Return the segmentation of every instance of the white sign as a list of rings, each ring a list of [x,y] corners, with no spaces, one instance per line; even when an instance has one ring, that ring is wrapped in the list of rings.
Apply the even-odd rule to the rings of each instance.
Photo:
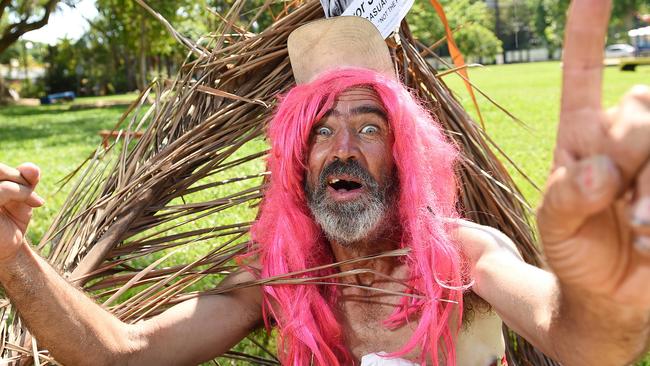
[[[334,17],[339,16],[343,13],[348,6],[353,0],[320,0],[322,6],[324,10],[326,18]]]
[[[358,16],[366,18],[374,24],[385,39],[397,28],[412,6],[415,0],[353,0],[347,5],[346,10],[340,15],[347,16]]]

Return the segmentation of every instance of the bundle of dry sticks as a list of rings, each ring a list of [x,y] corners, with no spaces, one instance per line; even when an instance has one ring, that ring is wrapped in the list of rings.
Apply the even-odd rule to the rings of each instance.
[[[222,16],[220,26],[211,34],[195,42],[186,39],[152,9],[139,0],[140,4],[166,24],[169,30],[188,50],[188,57],[175,79],[154,82],[126,112],[115,126],[115,130],[144,131],[138,142],[127,135],[122,136],[107,150],[101,147],[66,181],[73,185],[70,195],[38,247],[53,265],[124,321],[134,322],[159,313],[170,306],[193,296],[202,296],[197,291],[237,268],[234,257],[247,249],[247,233],[263,194],[265,153],[264,130],[277,98],[294,84],[286,48],[288,34],[299,25],[324,16],[319,1],[276,2],[269,0],[260,9],[251,9],[246,0],[236,0],[228,13]],[[459,169],[462,211],[469,220],[498,228],[514,239],[527,262],[541,265],[530,223],[528,206],[494,152],[507,159],[461,106],[441,79],[446,73],[439,73],[424,58],[437,56],[415,40],[405,21],[390,45],[402,79],[440,120],[449,137],[456,142],[463,154]],[[29,334],[8,300],[0,300],[2,315],[0,354],[4,360],[21,360],[38,364],[57,364]],[[553,365],[517,335],[505,330],[509,340],[508,357],[513,365]],[[255,364],[278,364],[277,358],[254,336],[226,356]],[[270,14],[274,20],[268,28],[256,34],[249,30],[259,16]],[[316,279],[288,275],[284,278],[266,279],[266,283],[305,283]],[[186,256],[190,247],[193,253],[202,253],[198,259]],[[243,13],[254,14],[245,24],[241,19]],[[223,288],[206,293],[229,291]]]

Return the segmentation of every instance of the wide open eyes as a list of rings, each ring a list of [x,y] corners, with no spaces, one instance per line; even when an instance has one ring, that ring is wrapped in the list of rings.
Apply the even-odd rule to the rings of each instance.
[[[366,125],[359,131],[363,134],[377,134],[379,131],[379,127],[375,125]]]
[[[314,129],[313,135],[317,137],[328,137],[333,136],[334,132],[332,128],[324,126],[319,126]],[[360,134],[367,135],[375,135],[380,132],[380,128],[376,125],[373,124],[369,124],[362,127],[359,131]]]
[[[315,129],[314,134],[317,136],[322,136],[324,137],[331,136],[333,132],[332,129],[329,128],[324,126],[320,126]]]

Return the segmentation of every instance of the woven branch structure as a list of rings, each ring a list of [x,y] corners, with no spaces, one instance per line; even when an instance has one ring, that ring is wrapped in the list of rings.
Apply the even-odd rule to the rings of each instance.
[[[249,244],[247,234],[263,192],[266,173],[264,131],[278,96],[295,85],[286,49],[286,40],[291,31],[305,23],[324,16],[318,1],[285,2],[279,7],[268,0],[261,9],[251,9],[245,0],[238,0],[221,20],[221,25],[211,34],[194,43],[175,33],[176,38],[188,48],[188,57],[175,79],[154,82],[122,116],[114,130],[144,131],[143,135],[137,142],[128,135],[121,136],[107,151],[100,147],[66,182],[72,185],[71,193],[38,248],[68,279],[88,292],[124,322],[133,322],[150,317],[181,301],[208,293],[221,293],[231,289],[215,287],[207,292],[196,291],[238,268],[232,258],[245,251]],[[389,46],[402,80],[438,118],[450,139],[457,144],[463,156],[459,165],[461,211],[469,220],[498,228],[514,240],[526,261],[537,266],[542,265],[529,220],[530,209],[495,153],[499,149],[469,116],[442,81],[441,75],[424,59],[431,52],[413,38],[404,21],[397,35],[389,39]],[[3,359],[23,363],[57,364],[44,349],[40,351],[9,301],[5,298],[0,304],[2,315],[0,353]],[[504,328],[508,346],[508,358],[511,365],[555,365],[520,337]],[[279,363],[266,345],[250,337],[247,348],[240,347],[225,356],[246,364],[274,365]],[[274,21],[268,28],[256,34],[241,26],[241,14],[253,14],[249,24],[262,14],[272,14]],[[189,249],[203,252],[199,259],[186,257]]]

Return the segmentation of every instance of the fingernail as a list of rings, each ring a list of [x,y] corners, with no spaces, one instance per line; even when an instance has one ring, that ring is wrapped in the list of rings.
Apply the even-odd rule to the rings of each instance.
[[[646,255],[650,255],[650,238],[646,236],[640,236],[635,239],[634,244],[635,249],[640,253]]]
[[[578,176],[578,184],[583,193],[588,196],[600,193],[605,185],[609,174],[611,174],[613,168],[610,160],[603,156],[598,156],[589,160],[582,168]]]
[[[46,202],[45,201],[41,196],[36,193],[34,193],[35,196],[40,205],[42,205]]]
[[[643,197],[638,200],[634,206],[632,214],[632,221],[633,225],[638,226],[650,226],[650,197]]]

